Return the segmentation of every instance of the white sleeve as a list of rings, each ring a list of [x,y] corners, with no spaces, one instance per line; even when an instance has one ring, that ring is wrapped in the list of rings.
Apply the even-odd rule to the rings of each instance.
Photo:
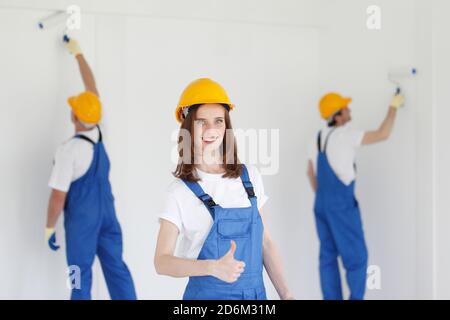
[[[257,197],[258,209],[260,209],[264,206],[268,199],[268,197],[265,193],[262,177],[259,171],[256,167],[252,166],[248,167],[248,168],[250,179],[253,185],[256,197]]]
[[[162,212],[159,215],[159,217],[158,221],[161,222],[161,219],[167,220],[177,226],[178,229],[180,233],[181,233],[183,229],[182,226],[181,210],[177,200],[175,196],[171,192],[167,191],[166,193],[164,205]]]
[[[365,132],[364,131],[356,130],[351,130],[347,131],[347,138],[346,136],[348,142],[352,147],[357,148],[361,146],[362,145],[362,141],[364,137]]]
[[[53,167],[49,181],[48,186],[53,189],[59,190],[64,192],[68,192],[71,184],[74,173],[74,156],[72,152],[63,146],[57,150],[55,155],[53,163]]]

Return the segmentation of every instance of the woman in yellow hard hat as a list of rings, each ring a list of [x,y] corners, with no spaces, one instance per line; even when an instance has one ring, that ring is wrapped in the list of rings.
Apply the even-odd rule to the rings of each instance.
[[[366,283],[368,256],[358,202],[354,194],[356,174],[355,164],[355,153],[358,147],[382,141],[389,137],[393,127],[397,111],[404,103],[404,97],[398,94],[394,96],[385,119],[378,130],[365,132],[349,128],[348,124],[351,120],[351,114],[348,106],[352,99],[344,97],[336,93],[329,93],[322,98],[319,105],[320,116],[326,121],[326,127],[319,131],[311,146],[308,165],[308,175],[312,187],[316,194],[314,208],[317,230],[320,241],[320,279],[324,300],[339,300],[343,298],[338,263],[338,255],[342,258],[343,264],[347,272],[346,276],[351,299],[359,300],[364,298]]]
[[[235,108],[224,89],[216,82],[210,79],[202,78],[190,83],[182,94],[175,112],[176,120],[181,123],[179,139],[179,162],[174,173],[176,179],[168,188],[165,208],[160,217],[160,229],[155,256],[155,266],[158,273],[176,277],[190,277],[183,297],[185,299],[266,299],[266,293],[262,275],[264,265],[274,285],[282,299],[293,299],[284,277],[279,254],[265,226],[262,209],[267,199],[260,174],[255,167],[243,165],[239,162],[229,112]],[[178,255],[174,253],[179,234],[182,234]]]

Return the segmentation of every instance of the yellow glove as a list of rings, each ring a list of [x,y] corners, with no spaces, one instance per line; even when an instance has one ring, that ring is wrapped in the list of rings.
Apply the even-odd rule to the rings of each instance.
[[[55,231],[55,229],[54,228],[50,228],[46,227],[45,230],[45,241],[48,242],[48,241]]]
[[[55,229],[53,228],[46,228],[45,231],[45,240],[47,244],[53,251],[57,251],[60,247],[56,242],[56,236]]]
[[[392,99],[390,106],[393,108],[398,109],[404,105],[405,101],[405,97],[401,94],[396,94]]]
[[[76,40],[71,38],[68,42],[64,42],[64,46],[68,49],[68,51],[76,57],[77,55],[82,54],[81,48]]]

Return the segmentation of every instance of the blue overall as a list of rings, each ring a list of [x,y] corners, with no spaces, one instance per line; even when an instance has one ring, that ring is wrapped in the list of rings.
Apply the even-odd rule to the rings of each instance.
[[[187,300],[267,300],[263,279],[263,226],[257,205],[257,199],[246,168],[244,164],[241,179],[252,206],[243,208],[223,208],[215,202],[209,195],[205,193],[197,182],[183,181],[207,208],[213,219],[213,225],[198,256],[198,260],[219,259],[229,251],[231,239],[236,242],[235,260],[244,261],[246,265],[244,271],[235,283],[228,283],[212,276],[206,276],[190,277],[183,298]]]
[[[331,167],[326,152],[328,140],[333,130],[331,130],[326,138],[323,150],[321,148],[321,132],[319,132],[317,143],[318,147],[317,172],[317,189],[314,209],[315,213],[317,231],[320,241],[320,279],[324,300],[343,300],[338,261],[340,255],[346,272],[347,283],[351,293],[350,300],[363,300],[365,291],[368,255],[366,247],[358,202],[355,197],[355,180],[348,187],[339,179]]]
[[[98,255],[111,299],[136,299],[135,289],[131,275],[122,258],[122,235],[120,226],[115,213],[114,200],[109,179],[110,163],[102,141],[102,136],[99,127],[99,142],[95,143],[85,136],[76,134],[75,138],[82,139],[93,145],[93,159],[87,172],[81,177],[72,183],[67,195],[64,211],[64,222],[66,238],[67,260],[69,266],[78,266],[81,273],[80,288],[72,287],[71,299],[91,299],[92,267],[95,256]],[[76,285],[76,281],[71,281]]]

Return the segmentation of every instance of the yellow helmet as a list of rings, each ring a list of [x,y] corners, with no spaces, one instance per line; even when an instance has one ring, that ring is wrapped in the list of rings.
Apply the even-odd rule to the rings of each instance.
[[[94,93],[86,91],[77,96],[73,96],[68,98],[68,102],[72,109],[76,117],[81,121],[85,123],[92,124],[96,124],[101,121],[101,116],[102,108],[101,103],[98,97]]]
[[[334,114],[340,110],[344,108],[347,108],[349,103],[351,103],[352,99],[350,98],[346,98],[337,93],[329,93],[322,97],[319,106],[320,113],[323,119],[327,120],[328,119]]]
[[[202,78],[196,80],[192,82],[186,87],[182,93],[175,111],[175,116],[177,121],[181,123],[183,121],[183,117],[182,113],[184,108],[199,104],[216,103],[221,104],[225,104],[229,106],[231,111],[235,106],[230,102],[228,95],[222,86],[216,82],[210,79],[206,78]]]

